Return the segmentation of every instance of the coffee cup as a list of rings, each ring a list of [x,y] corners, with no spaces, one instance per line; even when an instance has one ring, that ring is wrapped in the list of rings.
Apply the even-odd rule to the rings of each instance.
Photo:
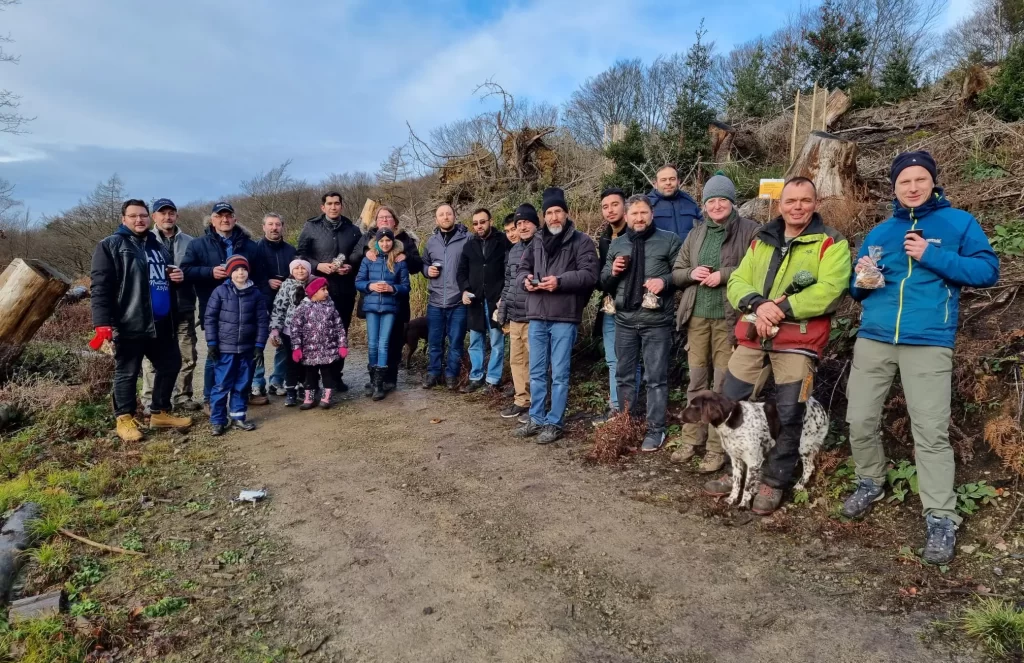
[[[907,231],[907,234],[911,234],[916,235],[919,237],[923,238],[923,230],[919,229],[911,229]]]
[[[631,256],[627,255],[620,255],[622,256],[618,256],[622,259],[623,263],[623,269],[624,271],[628,269],[629,268]]]
[[[439,273],[441,272],[442,268],[442,263],[439,261],[434,261],[431,266],[437,269]]]

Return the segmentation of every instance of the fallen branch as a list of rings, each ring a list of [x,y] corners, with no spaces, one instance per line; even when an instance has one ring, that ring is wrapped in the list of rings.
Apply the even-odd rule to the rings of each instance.
[[[122,548],[99,543],[73,533],[62,528],[57,531],[63,535],[87,545],[91,546],[104,551],[114,553],[146,557],[145,553],[129,550]]]

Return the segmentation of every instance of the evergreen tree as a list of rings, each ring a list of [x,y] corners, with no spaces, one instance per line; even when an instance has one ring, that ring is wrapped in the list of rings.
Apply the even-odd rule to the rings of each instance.
[[[748,61],[736,70],[732,89],[727,102],[727,110],[730,117],[742,118],[749,117],[765,117],[773,111],[775,105],[767,73],[767,56],[763,43],[758,43],[751,54]]]
[[[804,32],[804,44],[800,52],[800,60],[807,72],[806,83],[811,84],[815,83],[828,89],[847,89],[862,75],[865,67],[864,52],[868,44],[863,24],[859,18],[850,19],[835,0],[826,0],[821,4],[818,29]]]
[[[625,134],[621,140],[612,143],[605,149],[605,156],[613,161],[615,165],[614,171],[604,177],[602,183],[604,187],[616,186],[622,188],[628,196],[637,193],[644,193],[651,187],[650,182],[644,174],[644,168],[647,163],[644,134],[639,124],[635,121],[630,123]]]
[[[1013,122],[1024,119],[1024,41],[1013,47],[1001,65],[994,84],[987,89],[979,96],[979,100],[983,106],[990,109],[1001,119],[1008,122]]]
[[[881,81],[879,92],[881,101],[896,102],[901,101],[914,95],[918,90],[918,77],[916,69],[911,59],[911,54],[909,48],[903,47],[897,47],[890,52],[881,73]]]
[[[716,114],[710,103],[712,89],[711,78],[713,43],[703,42],[707,31],[702,20],[696,33],[697,39],[688,51],[685,60],[686,74],[683,79],[680,93],[669,118],[668,125],[659,138],[661,162],[675,163],[683,177],[692,165],[706,159],[710,154],[709,124],[716,119]]]

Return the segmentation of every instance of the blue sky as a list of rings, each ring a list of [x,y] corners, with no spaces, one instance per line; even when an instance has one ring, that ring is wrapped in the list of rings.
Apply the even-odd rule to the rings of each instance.
[[[330,173],[360,170],[374,172],[391,147],[407,140],[406,121],[423,134],[435,125],[479,112],[480,102],[471,94],[476,85],[492,77],[514,95],[561,104],[579,83],[621,57],[652,58],[688,48],[701,16],[721,51],[774,29],[800,0],[735,0],[666,2],[610,0],[372,2],[356,0],[179,0],[155,3],[138,0],[24,0],[0,15],[0,32],[16,39],[8,50],[21,56],[20,65],[2,65],[2,86],[23,96],[22,113],[36,117],[29,134],[16,137],[0,134],[0,175],[16,185],[16,195],[37,216],[67,209],[116,171],[124,181],[129,194],[146,199],[168,196],[180,203],[238,193],[240,181],[292,158],[291,175],[315,181]],[[947,22],[969,11],[970,0],[951,0]]]

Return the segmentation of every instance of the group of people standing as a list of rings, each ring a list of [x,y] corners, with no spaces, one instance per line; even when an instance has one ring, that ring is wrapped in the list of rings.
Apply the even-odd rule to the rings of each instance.
[[[955,510],[954,461],[949,439],[952,358],[961,286],[986,287],[998,281],[999,263],[976,219],[952,207],[937,183],[937,165],[927,152],[900,153],[892,163],[893,215],[868,234],[853,265],[849,241],[820,218],[815,184],[796,176],[783,186],[778,217],[763,225],[738,215],[735,185],[721,173],[707,180],[700,205],[680,188],[675,167],[659,168],[654,192],[630,196],[615,187],[601,192],[602,231],[596,241],[573,224],[563,190],[545,189],[540,212],[527,202],[503,219],[504,233],[494,227],[488,209],[474,210],[469,228],[457,222],[454,207],[443,203],[435,211],[436,227],[419,250],[415,236],[399,229],[395,210],[382,206],[365,233],[342,215],[342,195],[332,191],[322,197],[322,215],[306,222],[295,249],[283,241],[283,220],[273,213],[263,219],[264,238],[254,242],[237,224],[230,203],[214,205],[205,237],[192,239],[175,227],[176,207],[166,198],[154,203],[155,230],[149,231],[149,208],[138,199],[125,202],[119,231],[99,244],[93,259],[93,317],[97,341],[115,340],[114,402],[118,434],[127,441],[142,438],[135,419],[135,384],[144,358],[151,362],[143,398],[153,427],[186,427],[192,420],[171,414],[172,406],[195,411],[190,378],[196,359],[195,315],[204,328],[208,347],[204,399],[217,434],[230,425],[248,430],[246,405],[265,401],[269,390],[304,408],[330,407],[333,392],[348,390],[342,378],[357,292],[367,324],[369,395],[381,400],[395,385],[409,314],[410,275],[420,273],[427,279],[428,366],[422,387],[457,389],[468,330],[470,371],[462,392],[501,390],[507,335],[512,401],[500,414],[519,423],[512,435],[548,445],[563,436],[573,350],[582,318],[595,290],[601,294],[598,321],[609,371],[609,410],[594,423],[636,408],[640,386],[646,384],[646,431],[640,450],[654,452],[664,446],[673,329],[684,333],[689,372],[688,398],[710,388],[737,402],[754,398],[771,375],[781,428],[762,470],[762,485],[750,508],[763,516],[777,510],[795,474],[806,401],[813,392],[815,368],[830,337],[832,316],[848,291],[864,307],[848,385],[850,437],[859,483],[842,508],[845,517],[862,518],[884,495],[886,459],[878,433],[881,410],[897,369],[900,373],[911,419],[926,528],[924,559],[940,564],[952,560],[959,517]],[[699,472],[717,473],[728,461],[714,427],[687,423],[672,461],[687,462],[702,453]],[[727,495],[732,488],[729,474],[703,485],[709,495]],[[267,341],[277,348],[270,377],[262,363]],[[874,278],[857,280],[868,269]]]

